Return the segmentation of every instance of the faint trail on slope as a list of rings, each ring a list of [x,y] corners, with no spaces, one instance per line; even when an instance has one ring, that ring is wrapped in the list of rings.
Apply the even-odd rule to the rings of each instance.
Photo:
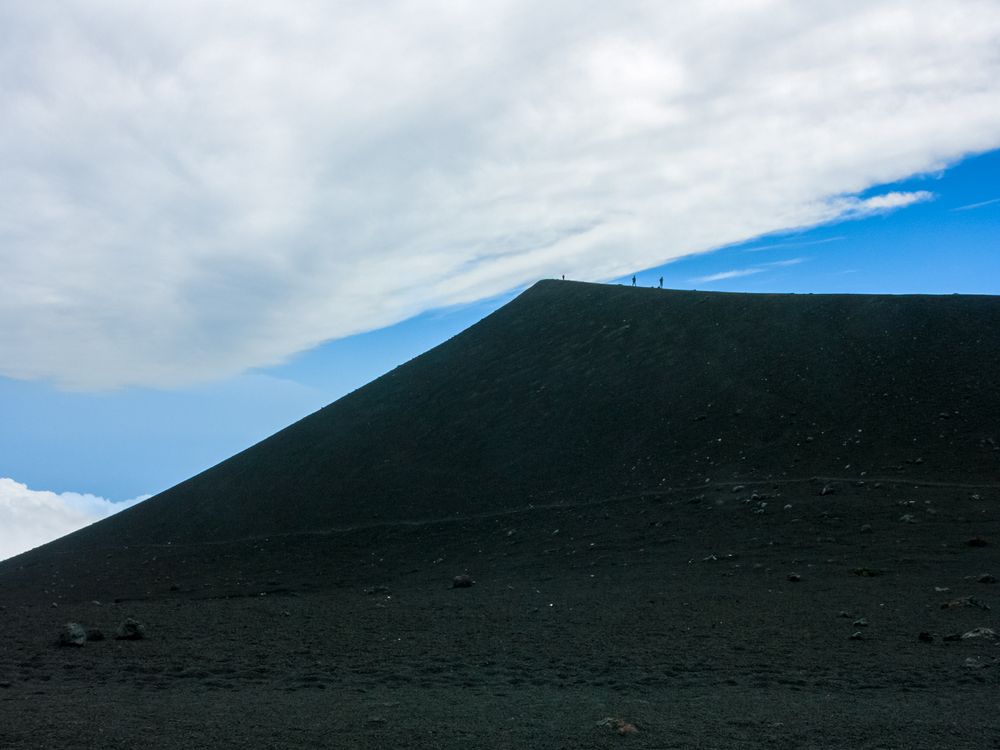
[[[654,497],[662,497],[712,488],[740,485],[786,485],[837,482],[852,484],[861,481],[867,484],[875,483],[958,489],[1000,489],[1000,483],[960,483],[931,480],[904,479],[897,477],[866,477],[822,476],[815,475],[808,477],[765,479],[737,478],[726,481],[649,490],[584,501],[531,504],[508,510],[430,518],[363,523],[306,531],[296,531],[212,541],[147,544],[128,544],[128,548],[145,549],[173,549],[223,546],[287,538],[332,536],[382,528],[411,528],[507,517],[548,510],[567,510],[592,507]],[[117,546],[105,546],[94,549],[117,549]]]

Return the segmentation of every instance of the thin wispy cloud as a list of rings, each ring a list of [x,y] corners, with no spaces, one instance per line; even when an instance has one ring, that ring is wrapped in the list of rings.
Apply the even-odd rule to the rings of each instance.
[[[806,258],[798,257],[800,258],[795,258],[769,262],[762,265],[772,267],[781,267],[797,265],[806,261]]]
[[[752,268],[732,270],[728,271],[691,279],[691,283],[702,283],[719,281],[751,275],[763,272],[766,269],[757,267],[758,268]]]
[[[255,4],[182,0],[170,4],[68,0],[62,3],[6,3],[0,11],[0,36],[8,53],[0,59],[0,268],[0,375],[88,389],[133,385],[173,387],[276,363],[325,340],[383,326],[428,309],[485,298],[543,277],[609,280],[683,256],[771,234],[902,208],[930,197],[923,191],[857,198],[872,189],[1000,145],[1000,5],[976,0],[874,0],[867,3],[721,0],[684,4],[497,1]]]
[[[126,501],[116,503],[94,495],[68,492],[62,493],[34,490],[10,478],[0,476],[0,561],[70,533],[127,508],[149,497],[145,495]]]
[[[790,259],[768,262],[750,268],[736,269],[728,271],[695,278],[690,280],[691,283],[708,283],[757,274],[767,271],[773,268],[786,267],[797,265],[805,262],[808,258],[799,257]]]
[[[997,198],[971,204],[965,205],[951,209],[953,211],[963,211],[972,210],[1000,203],[1000,198]]]
[[[779,243],[758,246],[744,249],[744,252],[756,252],[775,249],[784,249],[809,246],[826,244],[845,240],[846,236],[837,236],[835,237],[806,241]]]

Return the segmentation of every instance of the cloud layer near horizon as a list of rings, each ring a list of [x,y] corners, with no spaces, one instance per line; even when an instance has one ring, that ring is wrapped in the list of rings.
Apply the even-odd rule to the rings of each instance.
[[[25,485],[9,478],[0,477],[0,560],[6,559],[70,533],[122,510],[149,497],[145,495],[131,500],[117,503],[90,494],[60,493],[32,490]]]
[[[714,0],[698,3],[381,2],[333,5],[305,0],[269,5],[185,0],[167,5],[79,2],[5,5],[0,11],[0,171],[0,376],[51,379],[68,388],[173,387],[275,363],[322,341],[386,325],[429,308],[483,298],[547,275],[602,280],[761,234],[898,208],[927,197],[921,193],[857,197],[861,192],[1000,145],[1000,2]]]

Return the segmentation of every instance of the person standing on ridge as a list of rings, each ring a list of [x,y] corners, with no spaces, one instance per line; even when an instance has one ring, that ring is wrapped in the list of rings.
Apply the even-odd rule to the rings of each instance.
[[[632,277],[632,286],[635,287],[636,285],[636,277],[634,274]]]
[[[663,287],[663,276],[659,277],[659,288],[662,289]]]

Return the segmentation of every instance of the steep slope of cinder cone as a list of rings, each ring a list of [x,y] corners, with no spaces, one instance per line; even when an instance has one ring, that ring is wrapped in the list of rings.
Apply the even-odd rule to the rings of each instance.
[[[994,480],[1000,468],[1000,343],[1000,298],[963,296],[765,295],[687,292],[546,281],[456,337],[234,457],[132,509],[32,553],[43,556],[61,549],[212,541],[367,524],[497,512],[520,507],[592,499],[709,482],[809,476],[900,477],[961,481]]]

